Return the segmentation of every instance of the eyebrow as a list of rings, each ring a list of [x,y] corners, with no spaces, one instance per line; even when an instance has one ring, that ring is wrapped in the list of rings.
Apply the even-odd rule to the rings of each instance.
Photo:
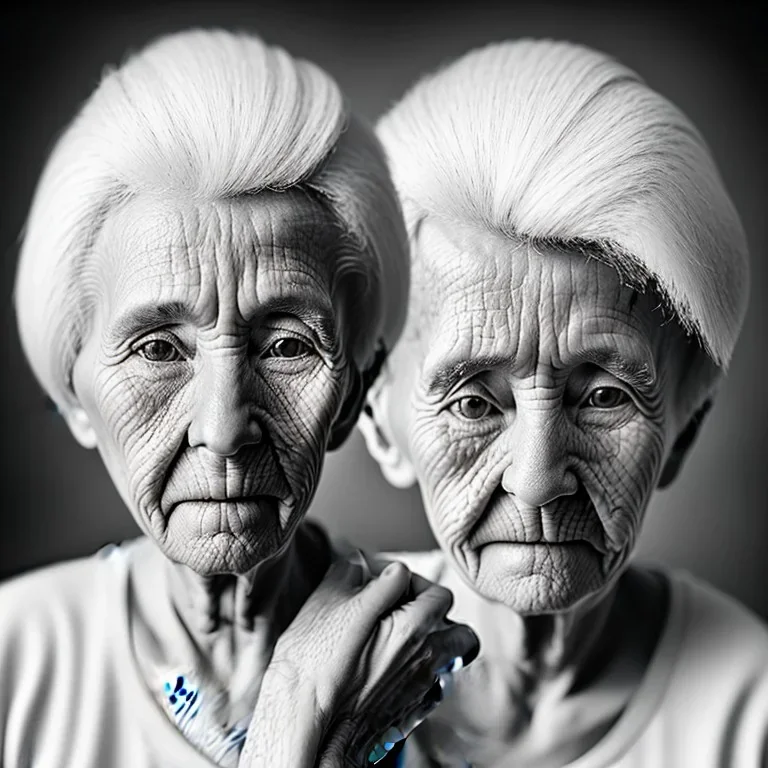
[[[139,333],[166,325],[177,324],[188,321],[191,317],[191,313],[188,307],[181,302],[166,302],[159,304],[144,304],[133,307],[117,318],[110,328],[110,336],[115,339],[122,340],[129,338]]]
[[[427,376],[429,394],[443,393],[448,391],[461,381],[471,378],[481,372],[498,368],[511,362],[507,357],[497,356],[486,356],[470,359],[450,361],[439,365],[432,373]]]
[[[629,357],[615,349],[600,347],[598,348],[585,349],[576,354],[576,361],[583,363],[591,363],[606,370],[610,374],[632,386],[643,389],[651,387],[656,383],[657,377],[653,357],[637,350],[636,354]]]
[[[641,353],[636,357],[627,357],[613,348],[602,348],[584,349],[574,356],[575,364],[590,363],[602,368],[619,379],[636,388],[645,389],[652,387],[657,380],[655,368],[652,358]],[[470,359],[450,361],[439,365],[428,377],[428,394],[439,394],[447,392],[458,383],[485,371],[490,371],[515,362],[511,358],[496,355]]]
[[[109,333],[110,337],[119,342],[160,327],[188,322],[193,319],[193,313],[187,305],[182,302],[171,301],[158,304],[149,303],[136,306],[128,310],[113,323]],[[303,300],[288,296],[271,298],[260,304],[255,318],[265,318],[269,316],[282,314],[293,315],[303,322],[314,332],[320,345],[327,349],[332,349],[337,334],[332,306],[323,306],[319,309],[310,306]]]

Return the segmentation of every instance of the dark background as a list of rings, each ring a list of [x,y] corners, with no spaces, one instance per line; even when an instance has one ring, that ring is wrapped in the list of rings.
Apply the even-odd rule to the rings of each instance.
[[[373,121],[421,74],[479,44],[524,35],[579,41],[615,55],[683,109],[706,136],[741,216],[751,245],[753,268],[752,304],[730,374],[679,481],[653,500],[639,549],[639,556],[686,568],[736,596],[768,619],[768,512],[766,502],[766,309],[766,207],[768,200],[766,149],[766,26],[753,6],[729,3],[683,6],[581,2],[413,3],[305,3],[285,1],[254,3],[120,3],[94,12],[70,5],[55,12],[29,2],[3,12],[0,46],[2,81],[0,132],[0,248],[3,256],[0,292],[0,337],[3,474],[0,537],[0,576],[94,551],[101,544],[137,534],[96,453],[84,451],[74,442],[60,418],[50,410],[26,366],[17,341],[11,295],[18,236],[47,153],[57,135],[98,82],[102,69],[159,34],[194,25],[248,29],[318,64],[335,76],[356,109]],[[356,433],[342,450],[330,456],[313,510],[332,530],[369,547],[415,549],[432,545],[416,491],[396,491],[387,487]]]

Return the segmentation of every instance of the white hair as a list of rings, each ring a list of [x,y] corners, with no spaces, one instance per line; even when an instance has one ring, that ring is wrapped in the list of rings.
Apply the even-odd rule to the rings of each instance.
[[[628,284],[641,290],[653,288],[689,335],[693,333],[716,366],[727,367],[747,308],[749,272],[746,236],[704,140],[687,118],[671,103],[650,88],[633,72],[602,53],[566,42],[521,40],[491,45],[472,52],[417,83],[379,123],[376,131],[384,144],[412,238],[419,221],[428,216],[464,222],[527,241],[565,245],[612,264]]]
[[[113,209],[137,195],[213,200],[301,186],[325,202],[339,223],[344,243],[338,254],[336,277],[357,274],[354,327],[350,329],[350,355],[362,369],[372,364],[380,342],[391,349],[405,320],[408,282],[407,239],[398,202],[381,148],[371,128],[349,113],[335,81],[322,70],[252,36],[221,31],[192,30],[160,38],[106,76],[56,144],[38,184],[25,229],[16,280],[16,310],[22,344],[36,376],[52,398],[61,405],[71,397],[71,371],[88,328],[90,311],[86,270],[96,236]]]

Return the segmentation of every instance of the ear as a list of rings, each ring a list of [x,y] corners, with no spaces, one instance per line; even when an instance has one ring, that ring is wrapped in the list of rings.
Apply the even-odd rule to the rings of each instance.
[[[388,416],[388,401],[390,388],[387,384],[388,372],[385,370],[369,391],[366,402],[357,424],[358,428],[364,439],[369,453],[379,465],[385,479],[394,487],[404,489],[413,486],[417,480],[415,471],[410,459],[401,452],[391,435]]]
[[[687,455],[712,404],[711,399],[706,401],[693,415],[682,432],[678,435],[671,452],[662,471],[658,484],[658,488],[663,489],[669,486],[677,477],[682,467],[684,460]]]
[[[79,405],[67,404],[61,412],[71,432],[80,445],[87,449],[91,449],[96,448],[97,444],[96,434],[84,409]]]

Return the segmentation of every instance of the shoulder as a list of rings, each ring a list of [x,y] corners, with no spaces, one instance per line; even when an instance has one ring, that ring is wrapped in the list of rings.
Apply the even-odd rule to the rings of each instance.
[[[67,639],[74,639],[83,633],[88,624],[104,620],[104,613],[115,601],[123,572],[122,561],[129,556],[133,542],[123,547],[105,547],[93,555],[37,569],[0,584],[0,664],[7,663],[9,653],[18,659],[32,654],[35,648],[37,656],[49,647],[51,653],[65,645]]]
[[[53,611],[58,608],[80,602],[84,596],[84,592],[89,592],[96,582],[94,578],[98,566],[96,557],[88,557],[43,567],[12,578],[0,585],[0,615],[4,617],[3,626],[8,629],[8,620],[16,616],[32,617]]]
[[[754,613],[738,601],[709,584],[683,571],[675,571],[668,574],[673,594],[673,606],[682,613],[683,628],[682,637],[686,654],[698,665],[736,666],[763,671],[768,670],[768,625]]]
[[[757,766],[768,756],[768,629],[763,621],[745,606],[714,587],[684,572],[668,573],[671,589],[671,603],[664,639],[657,650],[657,660],[668,655],[670,672],[659,716],[684,744],[693,745],[703,753],[716,752],[722,757],[722,765]]]

